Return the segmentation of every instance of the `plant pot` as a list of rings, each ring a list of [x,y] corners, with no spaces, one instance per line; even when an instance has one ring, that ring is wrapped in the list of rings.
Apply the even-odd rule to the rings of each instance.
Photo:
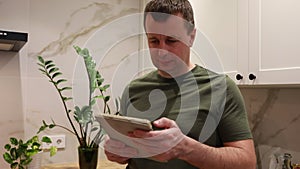
[[[95,169],[97,168],[98,156],[98,151],[99,147],[92,148],[82,147],[78,147],[79,166],[80,169]]]

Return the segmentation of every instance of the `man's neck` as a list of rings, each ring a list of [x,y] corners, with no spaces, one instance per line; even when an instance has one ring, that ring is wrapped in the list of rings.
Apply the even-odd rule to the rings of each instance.
[[[182,70],[175,72],[171,72],[171,74],[166,72],[162,70],[158,70],[158,74],[163,77],[166,78],[175,78],[184,74],[192,70],[196,65],[192,63],[190,64],[188,65],[190,66],[185,66]]]

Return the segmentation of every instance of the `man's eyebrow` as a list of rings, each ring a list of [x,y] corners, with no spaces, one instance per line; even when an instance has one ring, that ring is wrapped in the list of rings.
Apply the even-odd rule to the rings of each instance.
[[[180,36],[176,35],[169,35],[165,37],[170,38],[174,38],[179,40],[182,39]],[[147,34],[148,38],[156,38],[155,35],[149,34]]]
[[[174,38],[179,40],[180,38],[181,40],[181,37],[176,35],[171,35],[166,37],[170,38]]]
[[[154,36],[149,35],[148,38],[149,39],[158,39]]]

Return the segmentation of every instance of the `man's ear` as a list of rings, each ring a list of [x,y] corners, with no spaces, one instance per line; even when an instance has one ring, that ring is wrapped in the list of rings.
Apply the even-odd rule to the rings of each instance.
[[[196,28],[194,28],[191,32],[190,34],[189,47],[192,47],[195,39],[196,33]]]

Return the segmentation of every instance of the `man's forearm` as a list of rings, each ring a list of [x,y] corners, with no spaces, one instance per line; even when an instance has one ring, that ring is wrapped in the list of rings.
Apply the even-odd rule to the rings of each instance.
[[[204,144],[198,142],[190,138],[184,139],[182,144],[184,152],[179,158],[199,168],[204,169],[241,169],[239,168],[248,169],[256,169],[256,158],[252,140],[246,140],[228,143],[223,147],[217,148],[208,146]]]

